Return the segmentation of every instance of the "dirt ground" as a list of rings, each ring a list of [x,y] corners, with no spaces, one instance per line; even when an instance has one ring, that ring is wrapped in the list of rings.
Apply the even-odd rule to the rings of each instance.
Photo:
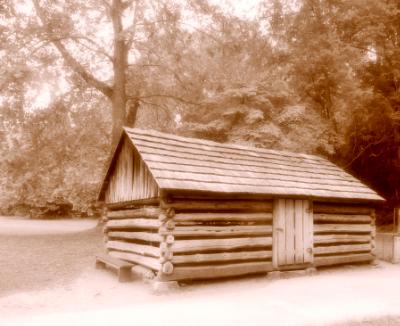
[[[95,228],[88,231],[66,234],[40,234],[8,235],[0,234],[0,297],[18,292],[36,290],[66,284],[74,280],[84,271],[93,265],[94,254],[101,251],[103,246],[101,239],[101,230]]]
[[[300,277],[270,281],[264,276],[189,284],[165,295],[153,295],[149,285],[138,280],[128,283],[118,283],[113,272],[94,269],[94,255],[103,249],[101,229],[93,225],[91,229],[84,223],[70,227],[69,233],[65,233],[67,222],[58,222],[59,233],[54,223],[50,234],[33,234],[25,231],[23,221],[14,221],[13,234],[4,234],[4,219],[0,219],[0,281],[0,325],[147,325],[325,325],[400,325],[400,266],[383,263],[376,267],[365,265],[326,269],[311,277]],[[36,221],[38,227],[47,221]],[[8,227],[10,232],[10,223],[7,219]]]

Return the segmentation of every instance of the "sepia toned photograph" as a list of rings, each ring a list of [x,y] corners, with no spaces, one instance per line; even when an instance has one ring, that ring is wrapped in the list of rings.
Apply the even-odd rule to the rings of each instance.
[[[0,0],[0,326],[122,325],[161,326],[400,326],[400,0]]]

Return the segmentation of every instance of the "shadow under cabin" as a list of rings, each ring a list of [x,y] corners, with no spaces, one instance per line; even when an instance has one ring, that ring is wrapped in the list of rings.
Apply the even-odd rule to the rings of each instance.
[[[385,200],[357,179],[326,159],[313,155],[219,143],[200,139],[181,137],[156,131],[125,128],[110,164],[99,194],[99,200],[105,201],[107,208],[105,227],[105,247],[109,255],[145,269],[161,282],[218,278],[272,272],[313,269],[322,266],[375,261],[375,206]]]

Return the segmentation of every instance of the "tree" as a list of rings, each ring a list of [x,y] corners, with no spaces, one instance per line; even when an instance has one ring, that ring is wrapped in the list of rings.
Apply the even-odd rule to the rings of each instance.
[[[19,0],[6,2],[4,12],[7,8],[8,20],[20,37],[13,42],[18,43],[19,53],[23,56],[30,69],[40,63],[40,70],[58,70],[58,74],[53,74],[55,79],[60,76],[65,80],[60,83],[72,87],[85,84],[95,89],[109,100],[112,113],[113,126],[112,137],[114,145],[120,134],[121,128],[126,123],[134,125],[141,98],[141,91],[128,89],[130,84],[140,85],[140,81],[135,74],[141,72],[137,62],[150,55],[155,48],[155,43],[151,43],[151,38],[158,39],[164,34],[164,46],[167,38],[179,32],[179,6],[165,2],[156,1],[150,2],[124,0],[104,0],[76,1]],[[143,94],[146,99],[161,95],[168,97],[169,93]],[[20,8],[31,6],[34,14]],[[61,57],[67,70],[59,66]],[[161,65],[163,58],[159,57],[156,63]],[[173,47],[167,49],[173,52]]]
[[[97,192],[98,181],[102,176],[102,167],[108,155],[107,116],[96,113],[102,104],[101,98],[94,102],[93,97],[88,91],[84,92],[75,90],[65,95],[62,100],[58,101],[48,108],[25,114],[22,124],[23,132],[11,138],[6,134],[11,141],[9,149],[4,151],[0,161],[0,165],[6,176],[2,182],[2,188],[4,196],[0,201],[10,207],[21,204],[32,207],[45,205],[47,201],[60,197],[72,202],[76,210],[84,210],[95,197]],[[5,117],[1,124],[7,124],[13,121],[13,117]],[[84,98],[90,97],[92,101],[88,104]]]

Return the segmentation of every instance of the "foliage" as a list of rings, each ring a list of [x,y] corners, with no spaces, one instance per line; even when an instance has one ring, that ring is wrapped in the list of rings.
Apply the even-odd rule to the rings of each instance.
[[[238,17],[225,7],[199,0],[181,1],[147,1],[97,0],[83,1],[7,0],[0,3],[0,38],[2,46],[0,53],[0,110],[1,117],[0,140],[3,154],[0,159],[0,181],[4,190],[0,195],[1,203],[37,205],[60,195],[84,209],[95,196],[107,155],[115,142],[122,124],[155,129],[218,140],[313,153],[329,157],[375,188],[395,205],[400,203],[400,129],[400,60],[400,6],[398,1],[352,0],[310,0],[261,2],[257,13],[251,18]],[[45,87],[53,95],[49,103],[38,109],[37,99]]]
[[[32,113],[26,113],[19,132],[9,137],[11,130],[3,129],[10,144],[1,160],[1,165],[7,174],[3,181],[3,188],[7,195],[2,200],[12,206],[22,203],[31,207],[40,206],[45,206],[47,202],[62,198],[73,203],[76,210],[85,210],[90,203],[95,197],[98,185],[103,172],[102,168],[107,157],[110,131],[107,123],[110,118],[98,114],[98,109],[101,103],[88,105],[78,104],[69,106],[69,100],[74,102],[79,99],[66,96],[63,101],[55,102],[51,107]],[[81,101],[84,94],[69,94],[73,97],[79,95]]]

